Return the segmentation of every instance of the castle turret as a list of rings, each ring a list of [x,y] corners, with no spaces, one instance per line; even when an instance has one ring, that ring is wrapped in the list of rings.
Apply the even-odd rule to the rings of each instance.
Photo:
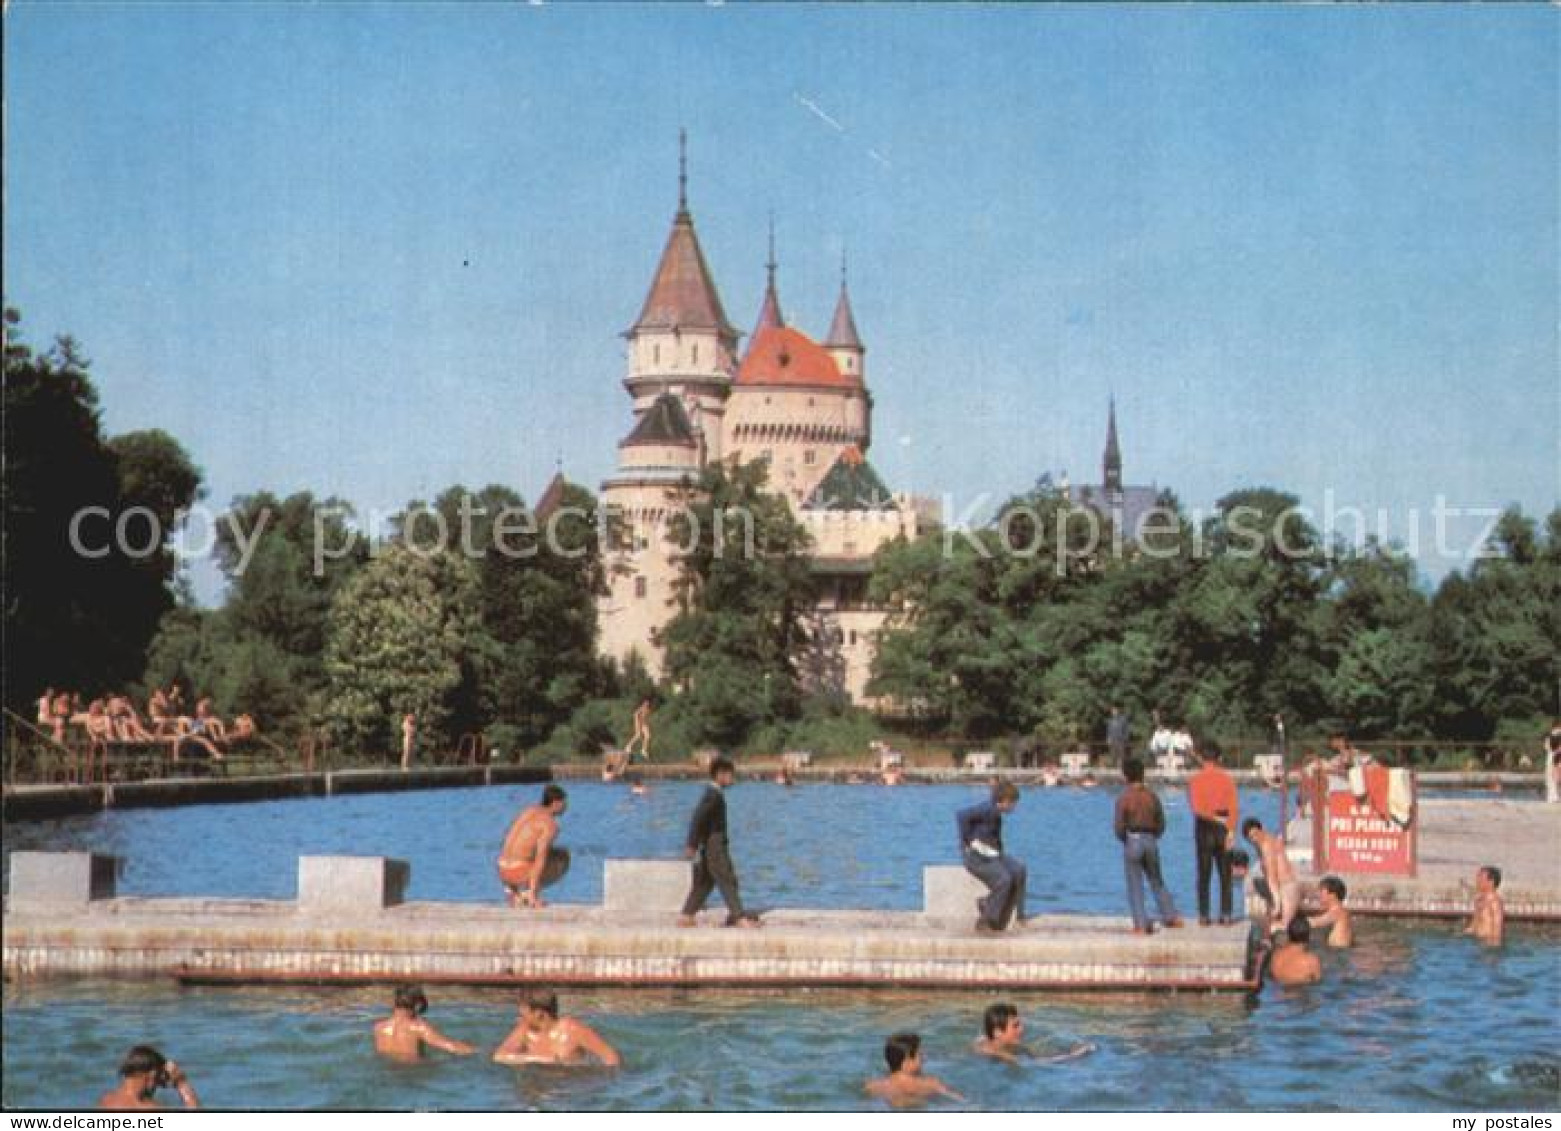
[[[710,458],[718,458],[724,408],[733,373],[739,334],[728,320],[697,237],[687,202],[686,150],[680,154],[678,210],[649,291],[636,322],[624,335],[629,341],[629,365],[624,384],[634,398],[634,413],[642,415],[661,394],[669,392],[683,401],[693,429],[707,439]]]
[[[830,327],[823,344],[834,359],[842,374],[865,384],[865,349],[860,340],[850,302],[847,283],[845,262],[842,257],[840,293]]]

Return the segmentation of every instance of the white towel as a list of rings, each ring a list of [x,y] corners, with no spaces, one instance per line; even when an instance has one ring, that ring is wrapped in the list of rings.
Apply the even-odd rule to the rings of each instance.
[[[1410,771],[1405,768],[1391,768],[1389,772],[1388,798],[1387,802],[1388,814],[1399,826],[1407,826],[1411,819],[1413,808],[1413,781]]]

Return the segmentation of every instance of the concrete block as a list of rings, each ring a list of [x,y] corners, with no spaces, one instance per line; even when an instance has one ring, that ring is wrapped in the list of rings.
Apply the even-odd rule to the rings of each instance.
[[[304,856],[299,858],[297,907],[303,912],[377,912],[403,902],[410,877],[410,866],[404,861],[380,857],[332,856]]]
[[[1061,764],[1063,772],[1070,777],[1082,777],[1089,769],[1089,754],[1085,752],[1074,751],[1062,754]]]
[[[691,865],[688,861],[670,860],[636,860],[608,859],[604,865],[604,909],[612,911],[665,912],[674,914],[680,911],[691,886]]]
[[[923,868],[924,912],[928,917],[973,920],[977,913],[976,901],[987,894],[987,888],[961,865],[929,866]]]
[[[114,898],[116,876],[120,860],[116,856],[81,852],[55,852],[17,851],[12,853],[10,862],[9,905],[14,910],[38,909],[43,910],[85,909],[91,901]]]
[[[783,764],[794,770],[811,766],[814,755],[812,751],[801,750],[785,751],[782,760]]]
[[[966,755],[964,763],[964,769],[979,771],[989,771],[995,768],[996,762],[996,754],[992,751],[974,751]]]

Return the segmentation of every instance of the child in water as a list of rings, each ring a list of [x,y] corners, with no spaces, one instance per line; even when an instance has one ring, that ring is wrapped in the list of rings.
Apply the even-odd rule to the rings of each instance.
[[[395,992],[392,1016],[375,1023],[373,1036],[376,1052],[394,1060],[412,1062],[421,1059],[425,1045],[457,1055],[468,1055],[475,1051],[471,1045],[445,1037],[430,1023],[422,1019],[428,1008],[426,996],[418,986],[401,986]]]
[[[888,1076],[868,1082],[865,1089],[868,1094],[885,1100],[892,1106],[899,1107],[923,1102],[930,1098],[941,1097],[963,1102],[965,1098],[934,1077],[922,1075],[921,1041],[919,1035],[912,1033],[897,1033],[888,1038],[884,1048],[884,1056],[890,1071]]]

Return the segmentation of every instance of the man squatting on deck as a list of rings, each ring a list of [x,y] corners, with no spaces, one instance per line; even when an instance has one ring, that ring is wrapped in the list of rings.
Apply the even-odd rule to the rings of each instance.
[[[759,927],[757,916],[745,913],[741,900],[738,881],[729,851],[727,813],[724,791],[735,781],[735,767],[729,759],[717,757],[710,764],[710,782],[693,812],[685,845],[685,855],[693,860],[690,890],[678,921],[680,926],[693,926],[697,914],[703,907],[713,888],[718,887],[728,910],[726,926]]]
[[[558,833],[558,818],[567,810],[567,794],[556,783],[544,787],[540,803],[524,810],[512,824],[506,835],[497,863],[499,878],[506,889],[510,906],[538,908],[545,906],[541,894],[543,888],[557,882],[568,869],[571,860],[568,850],[553,845]]]

